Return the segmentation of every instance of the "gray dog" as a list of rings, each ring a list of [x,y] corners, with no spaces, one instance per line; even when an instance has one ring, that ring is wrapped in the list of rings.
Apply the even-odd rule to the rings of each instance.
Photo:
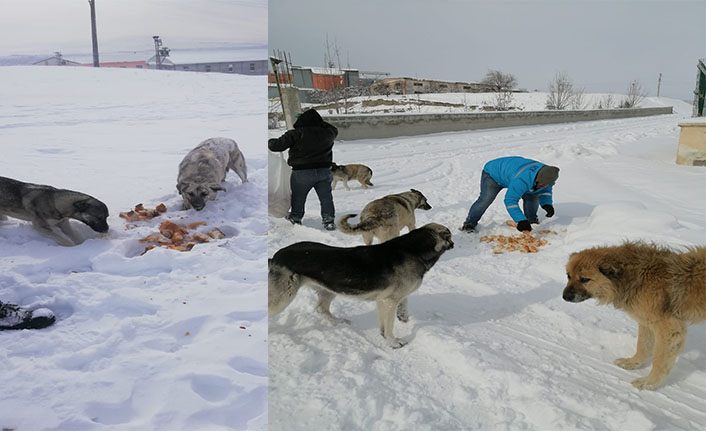
[[[428,203],[426,197],[418,190],[412,189],[407,192],[384,196],[369,203],[365,206],[360,214],[360,223],[355,226],[350,225],[348,220],[357,215],[352,213],[341,218],[338,225],[341,232],[352,235],[361,234],[366,245],[371,245],[375,236],[382,242],[399,236],[401,230],[406,226],[410,231],[416,229],[416,220],[414,210],[419,209],[428,210],[432,208]]]
[[[221,184],[225,181],[226,175],[229,169],[234,171],[241,179],[243,183],[247,182],[247,172],[245,160],[235,141],[227,138],[210,138],[201,143],[187,154],[179,165],[179,171],[177,181],[177,189],[182,197],[184,209],[195,208],[198,212],[204,208],[207,200],[215,200],[217,191],[225,191]]]
[[[70,246],[80,244],[83,240],[71,227],[69,219],[74,219],[82,222],[97,232],[103,233],[108,231],[109,227],[107,223],[108,209],[104,203],[86,194],[74,191],[54,188],[50,186],[27,183],[4,177],[0,177],[0,220],[11,217],[31,222],[34,228],[43,234],[53,238],[59,245]]]

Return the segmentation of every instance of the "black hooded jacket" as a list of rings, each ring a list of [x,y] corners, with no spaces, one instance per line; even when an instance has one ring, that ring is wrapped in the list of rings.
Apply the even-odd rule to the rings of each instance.
[[[337,133],[337,128],[323,120],[315,109],[309,109],[301,114],[294,124],[294,129],[288,131],[280,137],[269,139],[268,144],[269,150],[279,152],[289,149],[289,157],[287,163],[295,170],[321,168],[330,168],[332,161],[332,149]]]

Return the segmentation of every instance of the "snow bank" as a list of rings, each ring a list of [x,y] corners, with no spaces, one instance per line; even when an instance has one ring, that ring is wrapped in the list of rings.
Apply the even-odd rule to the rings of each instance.
[[[108,235],[99,237],[77,221],[73,224],[91,239],[76,247],[65,248],[38,234],[27,223],[12,219],[0,224],[0,300],[53,310],[58,319],[54,326],[42,331],[1,332],[0,427],[23,430],[267,429],[267,320],[265,307],[266,203],[267,162],[262,138],[265,133],[265,77],[136,70],[48,67],[0,67],[3,96],[0,100],[0,172],[4,176],[86,192],[104,201],[110,210]],[[202,140],[216,135],[236,139],[247,161],[250,182],[243,185],[233,172],[226,178],[226,189],[201,212],[183,211],[175,188],[178,164],[184,155]],[[203,221],[227,234],[225,239],[197,246],[188,254],[158,248],[140,256],[144,248],[138,239],[156,231],[159,223],[167,218],[179,223]],[[151,208],[162,201],[168,206],[168,213],[129,229],[118,214],[141,202]]]
[[[496,93],[424,93],[426,94],[363,96],[348,98],[348,114],[397,113],[428,113],[481,112],[492,108],[496,103]],[[546,111],[547,92],[530,92],[528,93],[513,93],[512,100],[509,105],[512,109],[527,111]],[[685,116],[691,116],[692,105],[680,100],[661,97],[647,97],[639,104],[641,108],[673,106],[675,113]],[[584,102],[581,109],[596,109],[600,105],[604,107],[606,98],[613,98],[611,107],[615,108],[625,97],[625,95],[604,93],[590,93],[584,95]],[[305,107],[315,107],[328,114],[342,114],[345,112],[336,112],[335,107],[324,104],[305,104]]]

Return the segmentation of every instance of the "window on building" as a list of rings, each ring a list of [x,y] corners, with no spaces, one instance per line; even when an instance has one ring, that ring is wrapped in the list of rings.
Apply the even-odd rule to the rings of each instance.
[[[255,63],[250,63],[250,71],[253,72],[255,71]]]
[[[210,65],[206,65],[205,67],[205,71],[208,72],[212,71],[211,70],[211,66]]]

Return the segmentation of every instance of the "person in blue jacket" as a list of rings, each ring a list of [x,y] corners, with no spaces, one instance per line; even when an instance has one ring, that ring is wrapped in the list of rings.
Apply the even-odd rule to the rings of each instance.
[[[518,231],[532,231],[531,224],[538,224],[537,211],[540,205],[545,211],[547,217],[552,217],[554,213],[552,194],[552,188],[558,178],[559,168],[541,163],[537,161],[516,156],[496,158],[486,163],[481,174],[480,191],[480,196],[471,207],[465,221],[460,229],[465,232],[474,232],[480,219],[502,189],[507,188],[504,201],[507,210],[512,219],[516,222]],[[524,203],[521,211],[518,203],[521,198]]]

